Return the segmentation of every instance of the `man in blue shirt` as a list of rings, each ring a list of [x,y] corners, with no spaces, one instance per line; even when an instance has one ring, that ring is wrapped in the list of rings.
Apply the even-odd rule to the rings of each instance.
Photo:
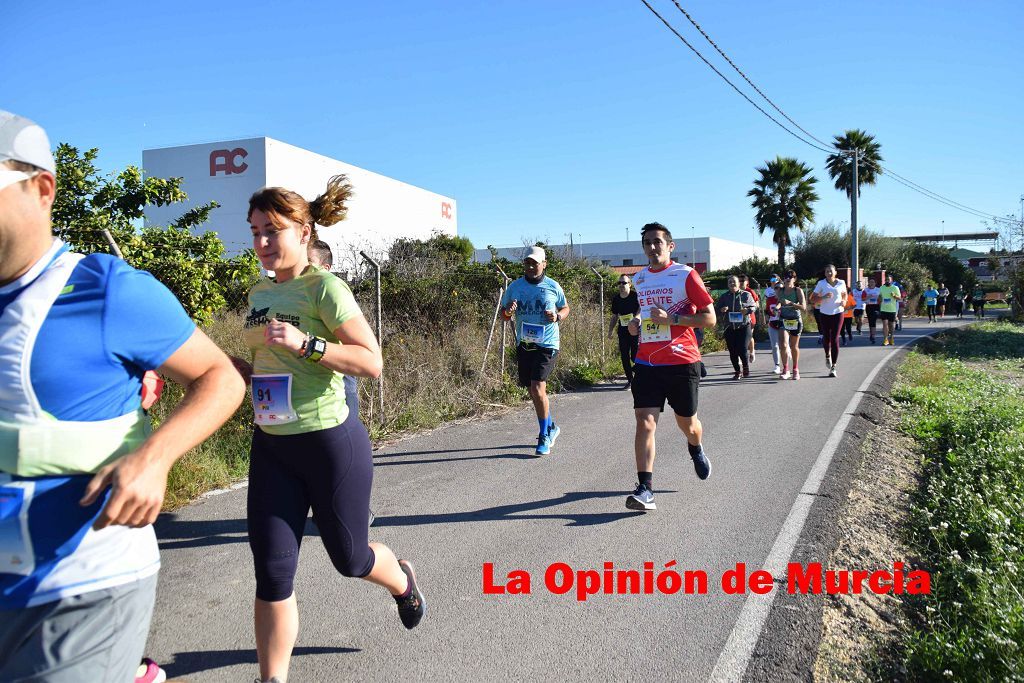
[[[939,293],[933,285],[929,284],[927,289],[923,293],[923,297],[925,301],[926,308],[929,320],[929,323],[935,322],[937,318],[936,315],[936,310],[938,301]]]
[[[50,215],[56,192],[55,165],[44,130],[29,120],[0,110],[0,680],[93,681],[132,682],[143,651],[154,602],[159,555],[152,523],[160,512],[170,465],[218,428],[239,406],[245,385],[227,358],[191,321],[172,294],[153,278],[106,254],[77,255],[51,234]],[[153,368],[186,388],[184,399],[154,433],[140,405],[142,377]]]
[[[568,317],[569,309],[563,290],[558,283],[543,274],[547,265],[545,249],[536,246],[528,249],[523,258],[525,276],[512,282],[506,290],[501,300],[502,311],[506,320],[515,316],[519,385],[528,388],[535,408],[540,429],[536,455],[548,455],[560,431],[551,416],[545,381],[553,371],[560,344],[558,323]]]

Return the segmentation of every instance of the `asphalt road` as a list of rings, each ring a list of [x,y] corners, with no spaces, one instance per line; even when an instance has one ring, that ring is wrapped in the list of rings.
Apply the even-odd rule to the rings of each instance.
[[[866,334],[840,350],[839,378],[827,379],[822,352],[812,335],[802,341],[801,382],[775,380],[770,354],[759,352],[752,377],[735,383],[724,352],[705,358],[711,374],[701,386],[699,414],[705,425],[705,446],[714,467],[710,480],[698,481],[670,414],[660,421],[654,481],[658,511],[645,514],[626,510],[623,500],[635,485],[632,398],[619,384],[552,397],[553,414],[563,431],[550,457],[533,457],[537,421],[528,405],[496,417],[448,426],[376,451],[373,504],[378,519],[370,535],[415,563],[430,608],[421,626],[409,633],[400,625],[393,601],[381,588],[336,574],[311,524],[307,529],[296,583],[301,623],[290,680],[618,680],[651,676],[672,680],[707,680],[732,631],[746,596],[722,594],[720,576],[741,561],[752,570],[762,566],[813,464],[854,393],[878,362],[896,351],[868,343]],[[164,567],[147,652],[175,678],[195,681],[252,680],[257,670],[252,628],[254,581],[245,530],[245,488],[204,499],[157,522]],[[610,561],[616,569],[640,569],[649,561],[658,570],[674,559],[677,569],[701,570],[709,577],[707,594],[594,595],[581,603],[573,592],[557,596],[544,588],[545,569],[560,561],[576,570],[601,569]],[[514,569],[531,575],[531,594],[484,595],[483,564],[493,563],[498,582]],[[933,325],[909,320],[896,342],[901,345],[954,321]]]

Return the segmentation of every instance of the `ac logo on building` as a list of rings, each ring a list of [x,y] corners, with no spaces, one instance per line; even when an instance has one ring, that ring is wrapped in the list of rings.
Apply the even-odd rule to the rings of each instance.
[[[452,215],[452,205],[447,202],[441,202],[441,217],[447,219],[451,219]]]
[[[221,149],[212,151],[209,158],[210,170],[210,177],[216,176],[218,172],[222,172],[226,175],[239,174],[243,173],[248,168],[248,164],[243,161],[239,162],[240,159],[246,159],[248,152],[243,148],[236,148],[232,150]]]

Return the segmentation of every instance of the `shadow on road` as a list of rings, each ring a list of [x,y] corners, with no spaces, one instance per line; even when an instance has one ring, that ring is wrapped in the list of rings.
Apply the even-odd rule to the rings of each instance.
[[[532,460],[538,457],[533,454],[536,444],[526,444],[463,449],[440,449],[428,451],[416,451],[384,454],[374,456],[374,468],[379,467],[405,465],[445,463],[490,459],[503,459]],[[442,457],[433,459],[405,460],[394,462],[381,462],[381,459],[420,455],[434,455],[452,453],[479,452],[492,452],[488,455],[457,457]],[[494,451],[521,451],[517,453],[493,452]]]
[[[250,664],[255,667],[258,663],[256,649],[247,650],[221,650],[186,652],[176,653],[172,662],[161,663],[169,678],[188,675],[220,668],[244,664]],[[361,649],[338,647],[300,647],[294,647],[292,657],[321,654],[346,654],[359,653]]]
[[[628,492],[624,491],[590,491],[586,492],[568,492],[559,497],[507,505],[496,506],[475,511],[418,515],[377,516],[374,527],[401,526],[414,526],[449,523],[549,519],[567,519],[567,526],[587,526],[609,523],[636,516],[635,512],[629,511],[586,513],[569,511],[540,514],[523,514],[589,499],[616,498],[624,499]],[[664,491],[664,493],[674,493],[674,491]]]

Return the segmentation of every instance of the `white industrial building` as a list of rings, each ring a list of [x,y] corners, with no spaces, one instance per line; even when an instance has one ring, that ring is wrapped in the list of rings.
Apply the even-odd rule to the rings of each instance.
[[[731,267],[752,256],[777,260],[777,250],[753,246],[749,244],[711,237],[674,236],[676,247],[673,253],[673,260],[695,266],[700,273],[710,270],[721,270]],[[577,257],[615,267],[642,267],[648,262],[639,240],[627,241],[549,245],[549,250],[560,255],[572,254]],[[524,246],[497,248],[498,257],[519,260],[524,252]],[[474,254],[477,262],[488,262],[492,259],[488,249],[477,249]]]
[[[355,191],[349,203],[347,219],[333,226],[317,228],[321,238],[329,244],[335,254],[335,270],[347,270],[354,266],[360,250],[379,258],[397,238],[427,239],[434,233],[457,235],[457,205],[454,199],[267,137],[259,137],[200,144],[143,150],[143,168],[147,175],[157,177],[183,177],[182,189],[188,194],[188,202],[164,207],[146,206],[144,221],[146,226],[169,225],[189,209],[214,201],[221,205],[199,229],[216,231],[232,255],[252,246],[250,228],[246,218],[249,197],[263,186],[280,186],[297,192],[310,201],[325,189],[328,178],[338,174],[346,174]]]

